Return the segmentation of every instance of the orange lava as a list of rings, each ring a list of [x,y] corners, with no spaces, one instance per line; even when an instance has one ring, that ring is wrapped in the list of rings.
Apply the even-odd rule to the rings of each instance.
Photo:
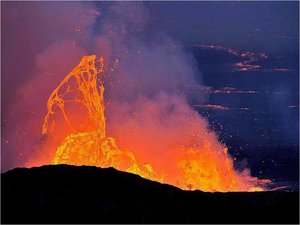
[[[47,104],[48,111],[45,117],[42,132],[46,136],[45,149],[51,149],[50,153],[45,153],[44,162],[48,156],[52,158],[52,164],[88,165],[100,167],[113,167],[120,170],[136,174],[148,179],[173,185],[185,190],[200,190],[212,192],[218,191],[222,192],[235,191],[265,191],[264,185],[270,180],[261,180],[250,175],[249,171],[238,172],[234,170],[233,161],[224,145],[212,143],[209,138],[200,145],[196,144],[187,146],[175,145],[167,155],[159,157],[149,154],[143,155],[141,150],[148,143],[135,143],[140,148],[126,149],[119,149],[118,144],[118,138],[108,137],[106,133],[106,124],[104,100],[104,89],[103,80],[108,73],[103,59],[93,55],[83,57],[81,61],[61,82],[49,97]],[[199,133],[188,137],[181,137],[187,139],[196,139],[204,134]],[[217,138],[211,138],[217,142]],[[134,141],[134,136],[130,138]]]

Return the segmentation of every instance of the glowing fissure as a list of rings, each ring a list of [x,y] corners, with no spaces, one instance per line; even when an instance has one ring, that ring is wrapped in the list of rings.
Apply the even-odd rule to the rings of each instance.
[[[115,138],[106,136],[106,121],[104,111],[104,87],[103,80],[105,73],[104,67],[105,67],[104,59],[93,56],[84,56],[79,64],[66,76],[52,93],[48,99],[47,106],[48,111],[45,117],[42,132],[42,134],[49,136],[58,135],[53,132],[53,127],[56,120],[55,114],[60,110],[65,121],[69,127],[70,132],[65,136],[60,138],[63,140],[57,148],[52,159],[52,164],[88,165],[100,167],[113,167],[120,170],[140,175],[145,178],[164,183],[168,183],[183,189],[188,190],[219,191],[223,192],[232,191],[260,191],[265,190],[264,186],[270,180],[261,180],[251,176],[247,170],[240,173],[234,170],[232,158],[227,154],[227,148],[220,149],[215,147],[209,140],[206,140],[203,146],[196,145],[187,147],[178,147],[173,150],[174,157],[165,163],[173,170],[163,171],[153,165],[157,160],[150,153],[147,157],[147,162],[137,160],[138,149],[120,149],[117,144]],[[84,126],[75,126],[69,117],[77,112],[74,107],[72,110],[66,108],[68,103],[75,103],[77,107],[82,106],[87,111],[88,121]],[[80,116],[76,116],[76,122],[87,120]],[[192,138],[197,138],[198,134]]]

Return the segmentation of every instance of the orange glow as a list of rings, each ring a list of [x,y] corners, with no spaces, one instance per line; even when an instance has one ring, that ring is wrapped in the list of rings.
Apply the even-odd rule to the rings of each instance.
[[[147,154],[144,150],[148,148],[155,148],[155,144],[136,140],[135,135],[143,135],[141,131],[129,137],[118,137],[121,133],[114,138],[107,136],[104,100],[104,81],[107,71],[114,71],[105,69],[106,65],[103,58],[98,58],[94,56],[84,56],[81,61],[61,82],[49,97],[47,104],[48,111],[45,117],[41,133],[47,138],[44,151],[41,157],[30,163],[32,165],[45,162],[50,156],[52,164],[87,165],[101,167],[113,167],[120,170],[136,174],[148,179],[173,185],[185,190],[200,190],[212,192],[219,191],[223,192],[234,191],[261,191],[266,190],[264,186],[270,180],[261,180],[251,176],[248,170],[238,172],[234,170],[233,161],[224,145],[218,142],[214,134],[206,130],[199,134],[194,133],[189,136],[178,137],[170,135],[168,139],[162,140],[170,151],[161,152],[159,157],[155,154]],[[197,141],[201,137],[208,137],[203,141]],[[149,109],[154,111],[153,106],[149,102]],[[45,149],[49,151],[45,154]],[[177,144],[168,144],[172,142]]]

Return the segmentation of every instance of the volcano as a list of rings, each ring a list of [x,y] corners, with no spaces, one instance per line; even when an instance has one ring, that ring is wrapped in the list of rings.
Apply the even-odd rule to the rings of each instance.
[[[102,168],[87,166],[55,165],[30,168],[17,168],[2,174],[2,205],[1,209],[2,223],[104,223],[275,223],[299,223],[299,192],[268,191],[264,192],[246,192],[210,193],[199,191],[185,191],[173,186],[152,181],[143,178],[138,175],[120,171],[113,168]]]

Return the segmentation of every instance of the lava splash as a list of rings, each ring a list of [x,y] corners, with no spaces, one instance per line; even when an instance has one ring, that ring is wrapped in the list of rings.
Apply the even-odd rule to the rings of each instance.
[[[98,58],[94,55],[91,56],[84,56],[79,64],[66,76],[52,93],[49,98],[47,104],[48,111],[44,119],[44,123],[42,129],[42,134],[48,138],[58,140],[58,146],[56,146],[46,141],[45,148],[52,148],[55,146],[55,152],[52,157],[52,164],[87,165],[101,167],[113,167],[119,170],[137,174],[142,177],[156,181],[173,185],[185,190],[200,190],[213,192],[218,191],[222,192],[235,191],[261,191],[266,190],[265,185],[271,181],[265,179],[262,180],[251,176],[248,169],[241,172],[234,170],[233,161],[226,149],[222,144],[215,145],[206,139],[202,145],[180,146],[174,148],[172,152],[173,156],[172,159],[164,162],[169,170],[164,170],[158,167],[156,156],[148,155],[146,161],[142,161],[136,156],[140,153],[138,149],[122,149],[118,147],[118,139],[113,138],[106,135],[106,125],[104,95],[104,80],[108,73],[103,58]],[[54,132],[54,127],[63,123],[68,127],[60,132]]]

